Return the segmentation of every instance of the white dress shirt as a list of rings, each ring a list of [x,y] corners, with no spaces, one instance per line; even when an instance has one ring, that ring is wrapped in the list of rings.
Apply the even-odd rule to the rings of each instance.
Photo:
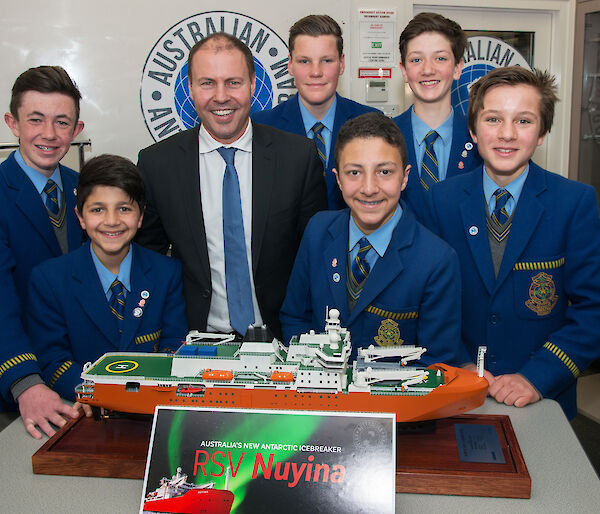
[[[237,149],[234,162],[239,181],[247,259],[252,293],[252,298],[256,325],[263,324],[256,297],[252,269],[251,238],[252,216],[252,124],[249,123],[243,135],[233,143],[225,145],[217,141],[201,126],[199,132],[199,174],[204,222],[211,274],[212,292],[210,308],[207,323],[207,330],[213,332],[232,332],[227,301],[225,271],[222,211],[222,199],[223,179],[226,165],[224,160],[216,150],[221,147],[233,147]]]

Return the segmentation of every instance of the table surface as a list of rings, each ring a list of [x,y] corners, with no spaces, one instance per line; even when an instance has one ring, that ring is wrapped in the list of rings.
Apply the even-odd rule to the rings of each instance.
[[[520,513],[597,513],[600,505],[600,481],[558,404],[551,400],[545,400],[521,409],[501,405],[488,398],[483,406],[472,412],[483,414],[500,414],[509,415],[532,480],[531,500],[411,494],[396,494],[396,512],[429,513],[434,509],[445,513],[503,513],[512,511]],[[35,440],[26,433],[19,418],[0,433],[0,484],[0,503],[2,512],[21,513],[41,512],[130,513],[138,512],[143,486],[143,480],[37,475],[32,473],[31,456],[47,439]]]

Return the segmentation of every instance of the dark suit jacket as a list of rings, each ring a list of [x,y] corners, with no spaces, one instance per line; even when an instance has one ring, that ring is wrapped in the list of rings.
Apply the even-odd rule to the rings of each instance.
[[[84,363],[94,361],[107,352],[144,352],[177,350],[187,333],[181,282],[181,267],[179,261],[163,256],[134,244],[132,250],[131,279],[131,292],[127,295],[121,334],[116,319],[111,312],[90,252],[89,243],[72,253],[44,262],[31,272],[28,307],[28,329],[47,384],[64,398],[75,401],[74,387],[82,381],[80,377]],[[134,315],[134,310],[142,299],[142,290],[148,293],[139,317]]]
[[[325,172],[325,177],[328,193],[328,201],[329,209],[334,210],[342,209],[346,207],[334,175],[331,171],[334,167],[334,151],[339,130],[345,122],[367,112],[380,112],[378,109],[358,103],[352,100],[336,94],[337,99],[333,133],[329,150],[329,156]],[[299,105],[298,95],[296,94],[286,101],[269,110],[258,111],[252,115],[254,121],[272,126],[282,130],[304,136],[306,133]]]
[[[252,269],[257,300],[263,320],[277,336],[282,336],[278,316],[298,247],[306,224],[314,213],[327,208],[326,190],[322,175],[322,166],[313,141],[263,125],[253,123],[252,162]],[[136,238],[140,244],[164,253],[172,244],[172,255],[180,259],[183,265],[183,284],[187,318],[190,329],[205,330],[211,299],[210,269],[202,209],[199,173],[198,126],[148,147],[139,153],[138,165],[146,182],[148,201],[142,227]]]
[[[595,192],[590,186],[569,180],[542,169],[530,161],[529,173],[513,214],[513,219],[499,272],[495,278],[487,230],[482,169],[438,183],[431,190],[426,211],[426,223],[457,251],[462,271],[463,339],[468,353],[463,360],[475,362],[478,345],[487,345],[486,366],[493,375],[520,373],[534,385],[543,397],[556,399],[570,418],[576,416],[576,379],[600,353],[600,222]]]
[[[482,161],[477,151],[477,147],[473,142],[469,132],[466,117],[455,108],[454,112],[451,147],[448,161],[446,178],[450,178],[467,172],[480,165]],[[425,202],[425,191],[420,183],[419,168],[415,152],[413,131],[411,119],[411,107],[403,113],[393,119],[403,134],[407,148],[407,164],[411,164],[411,170],[406,188],[402,194],[402,198],[413,211],[419,221],[423,221]]]
[[[0,392],[7,401],[5,405],[0,398],[0,410],[15,408],[9,388],[15,381],[27,375],[40,372],[35,356],[32,351],[29,338],[24,328],[25,308],[27,285],[32,268],[45,260],[61,255],[61,250],[46,209],[37,190],[11,154],[0,166]],[[71,250],[82,245],[82,232],[74,211],[75,203],[74,190],[78,180],[78,175],[75,171],[60,165],[60,171],[65,193],[68,246]]]

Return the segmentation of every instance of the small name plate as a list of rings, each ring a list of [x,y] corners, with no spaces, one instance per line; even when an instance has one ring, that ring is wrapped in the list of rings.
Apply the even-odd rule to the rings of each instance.
[[[472,424],[454,424],[458,450],[460,460],[464,462],[496,463],[505,464],[505,459],[501,447],[496,428],[494,425]]]

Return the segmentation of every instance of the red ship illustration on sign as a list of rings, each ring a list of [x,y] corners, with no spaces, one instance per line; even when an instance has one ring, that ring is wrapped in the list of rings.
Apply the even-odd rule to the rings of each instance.
[[[225,489],[214,489],[215,482],[198,485],[187,482],[187,474],[182,473],[182,468],[178,467],[176,473],[171,479],[163,477],[158,488],[147,495],[144,501],[143,514],[163,513],[180,514],[229,514],[234,500],[234,494],[228,490],[229,467],[226,476]]]
[[[292,339],[288,348],[274,338],[270,343],[257,336],[237,343],[231,335],[191,332],[175,354],[107,353],[95,362],[85,364],[81,377],[84,382],[76,387],[77,401],[94,406],[124,412],[152,414],[157,405],[176,406],[337,411],[394,412],[399,423],[450,417],[473,409],[484,403],[489,382],[483,377],[483,352],[480,356],[479,373],[442,364],[436,364],[427,368],[408,366],[409,362],[419,359],[427,349],[411,345],[359,348],[357,360],[349,364],[352,348],[349,331],[340,326],[339,312],[333,308],[328,314],[324,333],[311,332]]]

